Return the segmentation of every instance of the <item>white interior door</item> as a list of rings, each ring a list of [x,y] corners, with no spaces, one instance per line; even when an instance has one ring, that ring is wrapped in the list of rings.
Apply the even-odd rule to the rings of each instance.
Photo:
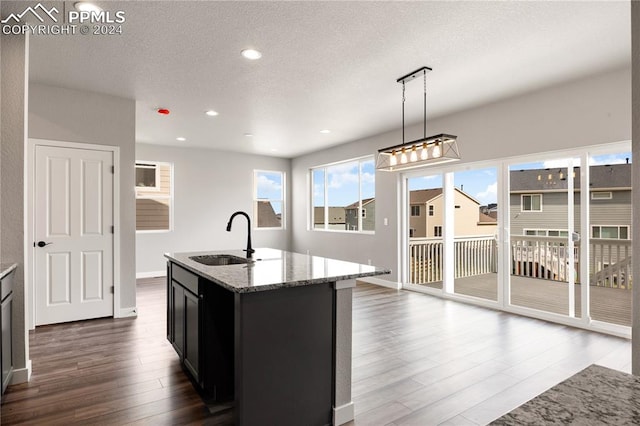
[[[113,295],[113,168],[113,152],[86,149],[68,148],[37,145],[35,149],[35,176],[34,221],[36,325],[40,325],[110,316],[114,314]]]

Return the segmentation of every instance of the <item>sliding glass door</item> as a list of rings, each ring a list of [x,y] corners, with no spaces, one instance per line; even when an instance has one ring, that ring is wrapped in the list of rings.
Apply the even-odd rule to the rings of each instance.
[[[617,151],[610,147],[578,150],[551,160],[506,161],[493,165],[445,167],[420,174],[417,170],[405,175],[405,261],[404,284],[409,288],[454,298],[459,297],[531,316],[620,333],[627,330],[615,326],[632,326],[632,218],[631,175],[632,159],[624,144],[617,144]]]
[[[497,301],[498,284],[497,273],[497,246],[498,224],[497,183],[497,169],[493,167],[460,171],[453,173],[453,227],[454,233],[453,242],[454,282],[453,293],[489,300]]]
[[[590,315],[591,319],[620,325],[631,326],[632,302],[632,254],[631,249],[632,239],[631,152],[617,152],[609,154],[590,156],[589,161],[589,229],[590,233],[589,246],[589,280],[582,280],[589,283],[590,294],[589,299]]]
[[[576,299],[579,305],[580,291],[575,285],[578,280],[579,240],[579,208],[580,198],[575,185],[580,182],[579,171],[579,158],[568,158],[550,161],[517,164],[509,166],[509,220],[510,238],[509,245],[511,266],[509,284],[510,305],[574,317],[580,315],[576,313]]]
[[[443,268],[444,251],[443,234],[445,216],[444,207],[443,177],[439,174],[431,174],[408,179],[407,209],[408,217],[407,223],[408,243],[408,275],[407,280],[409,284],[415,284],[425,288],[442,290],[444,277]]]

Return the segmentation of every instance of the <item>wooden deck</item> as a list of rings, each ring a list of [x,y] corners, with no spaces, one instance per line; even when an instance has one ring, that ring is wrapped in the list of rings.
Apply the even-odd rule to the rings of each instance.
[[[512,305],[530,308],[559,314],[568,315],[568,292],[564,283],[542,279],[511,276],[511,297]],[[591,306],[590,311],[592,319],[631,327],[632,311],[632,294],[631,290],[591,286]],[[455,279],[455,293],[490,300],[497,300],[497,277],[495,273]],[[581,285],[575,285],[575,307],[576,317],[580,317],[582,308],[581,297]],[[442,288],[442,282],[423,284],[431,288]]]

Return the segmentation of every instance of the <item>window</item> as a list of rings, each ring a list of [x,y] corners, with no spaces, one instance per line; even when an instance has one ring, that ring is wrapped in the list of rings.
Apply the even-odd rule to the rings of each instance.
[[[414,228],[410,228],[409,231],[409,237],[412,238],[414,237],[416,230]]]
[[[560,237],[568,237],[568,230],[548,229],[524,229],[523,234],[527,236],[539,236]]]
[[[611,226],[594,225],[592,228],[592,238],[603,239],[622,239],[626,240],[629,239],[629,226]]]
[[[434,237],[442,237],[442,226],[434,226]]]
[[[521,211],[542,211],[542,194],[529,194],[525,195],[522,195],[521,204]]]
[[[418,205],[412,205],[411,208],[411,217],[420,216],[420,206]]]
[[[612,196],[612,192],[610,191],[607,191],[603,192],[591,192],[591,200],[609,200],[613,198]]]
[[[369,156],[363,158],[315,168],[311,169],[311,192],[312,196],[311,223],[311,229],[324,230],[338,230],[356,232],[370,232],[375,230],[375,165],[373,157]]]
[[[254,214],[255,228],[259,229],[270,228],[280,229],[284,228],[285,194],[285,176],[284,172],[276,171],[264,171],[254,170]]]
[[[172,175],[173,171],[170,163],[139,161],[135,164],[136,178],[136,231],[167,231],[171,230],[172,200],[173,193]]]
[[[434,207],[433,205],[429,205],[428,208],[429,212],[429,216],[434,216]]]
[[[141,189],[145,191],[160,191],[160,166],[156,163],[149,163],[137,162],[135,166],[136,172],[136,189]]]

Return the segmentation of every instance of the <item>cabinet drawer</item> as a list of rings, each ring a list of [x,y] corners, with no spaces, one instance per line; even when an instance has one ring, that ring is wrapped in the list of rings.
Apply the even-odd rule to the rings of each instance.
[[[172,262],[171,272],[173,280],[177,282],[190,291],[194,294],[198,296],[198,276],[190,272],[176,264]]]
[[[0,289],[0,300],[3,300],[12,292],[13,288],[13,280],[14,272],[11,272],[1,280]]]

